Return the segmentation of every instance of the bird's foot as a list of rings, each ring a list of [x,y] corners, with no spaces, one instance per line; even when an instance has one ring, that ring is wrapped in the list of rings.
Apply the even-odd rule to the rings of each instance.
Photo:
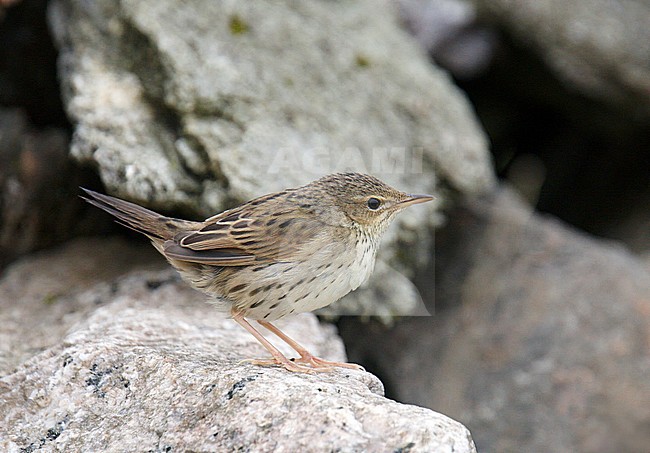
[[[353,363],[339,362],[326,360],[312,355],[308,353],[296,359],[291,359],[295,363],[304,364],[309,365],[311,369],[322,371],[333,371],[333,367],[341,368],[345,368],[352,369],[360,371],[366,371],[362,366]]]
[[[290,360],[286,359],[285,360],[274,358],[270,358],[268,359],[246,359],[241,361],[240,363],[248,363],[261,366],[272,366],[279,365],[283,367],[287,370],[293,372],[313,374],[317,371],[327,371],[325,370],[318,370],[314,368],[307,366],[301,365]]]

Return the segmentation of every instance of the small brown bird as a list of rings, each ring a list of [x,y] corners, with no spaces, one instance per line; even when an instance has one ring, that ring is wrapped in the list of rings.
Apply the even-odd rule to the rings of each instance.
[[[328,361],[314,356],[270,322],[290,314],[310,311],[329,305],[360,286],[371,274],[379,241],[396,214],[407,206],[432,200],[430,195],[411,195],[394,189],[372,176],[356,173],[341,173],[326,176],[302,187],[265,195],[199,222],[170,218],[123,200],[83,189],[91,198],[83,199],[116,217],[121,224],[147,236],[158,250],[190,285],[212,297],[211,301],[252,334],[272,355],[272,359],[251,361],[261,365],[278,364],[291,371],[300,372],[329,371],[335,366],[361,369],[358,365]],[[291,346],[301,357],[290,361],[244,318],[253,319]]]

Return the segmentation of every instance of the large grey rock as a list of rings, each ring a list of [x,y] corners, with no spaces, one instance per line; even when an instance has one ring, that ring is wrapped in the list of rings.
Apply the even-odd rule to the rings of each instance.
[[[437,189],[447,187],[466,193],[480,192],[494,184],[486,140],[466,100],[445,73],[431,66],[416,44],[395,24],[395,13],[389,2],[359,1],[330,2],[321,0],[268,2],[161,1],[145,0],[102,1],[60,0],[51,3],[49,21],[60,50],[60,72],[67,111],[75,124],[71,155],[96,166],[109,191],[157,207],[182,207],[206,217],[247,198],[309,182],[324,174],[345,170],[371,172],[404,191],[439,193],[437,202],[401,215],[386,241],[381,257],[407,279],[389,270],[380,279],[406,295],[417,293],[408,280],[415,268],[429,261],[430,231],[442,222],[437,210],[446,197]],[[407,313],[419,303],[416,297],[405,298],[401,307],[381,307],[360,292],[348,301],[349,312],[364,314]]]
[[[521,41],[535,47],[550,66],[571,86],[594,98],[616,105],[624,105],[633,111],[646,115],[650,114],[650,2],[635,0],[472,0],[491,22],[497,22],[506,27]]]
[[[34,355],[60,342],[72,326],[85,318],[91,312],[106,301],[113,288],[109,282],[134,269],[164,269],[164,260],[155,260],[156,252],[150,247],[133,247],[119,240],[79,239],[55,250],[34,254],[11,265],[2,275],[0,282],[0,374],[5,374]],[[83,293],[90,288],[94,288],[88,297],[76,296],[72,298],[70,294]]]
[[[377,325],[365,326],[350,322],[341,328],[342,337],[357,340],[348,344],[349,357],[367,364],[383,379],[389,395],[401,401],[437,409],[460,420],[471,429],[479,451],[531,451],[630,452],[645,451],[650,443],[650,343],[650,273],[646,263],[620,246],[576,233],[557,221],[534,214],[509,192],[505,191],[450,214],[450,225],[437,238],[436,317],[401,320],[392,331]]]
[[[483,191],[493,180],[485,139],[466,101],[444,73],[431,67],[414,42],[396,26],[389,3],[372,1],[334,3],[315,0],[300,2],[276,2],[271,9],[266,2],[190,2],[139,0],[85,2],[73,0],[59,0],[51,5],[50,24],[60,48],[60,71],[68,112],[76,124],[72,153],[77,159],[95,162],[106,185],[113,192],[155,204],[186,203],[206,214],[223,208],[225,196],[240,199],[306,182],[326,173],[346,169],[372,172],[408,189],[433,191],[443,179],[460,191]]]
[[[101,241],[80,241],[65,250],[17,263],[0,282],[0,322],[3,327],[3,346],[8,342],[0,385],[0,450],[9,452],[42,450],[53,451],[408,451],[476,452],[468,431],[460,424],[433,411],[384,399],[382,385],[375,377],[365,372],[347,370],[311,375],[293,374],[282,369],[241,363],[243,359],[264,355],[263,350],[249,334],[204,302],[204,297],[180,282],[172,270],[127,270],[130,259],[140,255],[140,250]],[[280,324],[287,333],[300,339],[315,353],[336,360],[345,360],[345,353],[333,327],[319,324],[314,315],[304,314]],[[57,295],[43,300],[46,287]],[[22,278],[31,270],[33,281]]]

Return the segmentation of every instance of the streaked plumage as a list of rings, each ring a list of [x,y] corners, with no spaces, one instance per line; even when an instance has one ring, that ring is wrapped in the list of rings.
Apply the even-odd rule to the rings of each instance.
[[[274,356],[274,361],[293,371],[310,371],[315,368],[329,369],[329,365],[338,365],[314,357],[268,323],[292,313],[310,311],[333,303],[363,283],[372,272],[379,239],[397,212],[408,205],[430,200],[431,196],[411,195],[393,189],[372,176],[355,173],[344,173],[326,176],[307,185],[263,196],[211,217],[200,223],[166,217],[132,203],[84,189],[90,197],[87,201],[113,215],[124,225],[148,236],[154,245],[192,286],[208,294],[219,308],[232,314],[233,318],[262,341],[244,318],[257,320],[293,346],[302,355],[298,361],[309,363],[313,368],[302,366],[288,360],[273,347],[263,343]]]

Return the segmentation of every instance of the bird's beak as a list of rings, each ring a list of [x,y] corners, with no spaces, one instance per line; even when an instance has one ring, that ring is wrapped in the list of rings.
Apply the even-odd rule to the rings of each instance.
[[[425,194],[408,194],[406,199],[398,203],[399,208],[403,208],[412,205],[427,202],[433,200],[434,198],[433,196]]]

